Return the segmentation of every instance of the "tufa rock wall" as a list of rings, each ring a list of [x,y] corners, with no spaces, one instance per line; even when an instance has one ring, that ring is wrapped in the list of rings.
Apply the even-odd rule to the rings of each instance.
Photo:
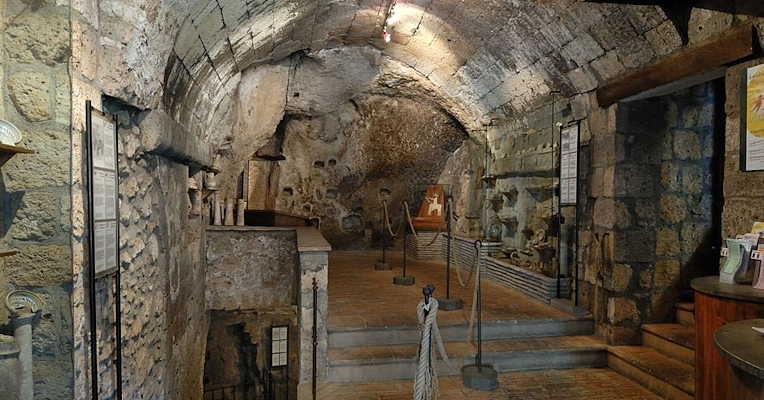
[[[39,2],[35,8],[25,2],[12,0],[0,3],[0,47],[3,51],[0,58],[2,95],[0,101],[0,118],[11,122],[21,130],[23,138],[18,146],[34,150],[36,154],[17,154],[0,168],[0,202],[2,206],[0,248],[19,250],[16,255],[0,259],[0,299],[4,300],[9,291],[20,289],[30,290],[43,297],[45,304],[32,328],[34,393],[36,399],[72,398],[74,369],[72,365],[73,331],[72,304],[72,252],[70,244],[72,230],[70,188],[71,180],[70,150],[72,143],[69,132],[71,120],[70,99],[71,82],[68,71],[71,46],[70,38],[69,1]],[[13,334],[8,310],[3,305],[0,309],[0,334]]]

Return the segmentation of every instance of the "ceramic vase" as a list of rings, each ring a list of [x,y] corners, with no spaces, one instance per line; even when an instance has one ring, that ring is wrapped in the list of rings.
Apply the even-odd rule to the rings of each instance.
[[[237,203],[237,212],[236,225],[239,226],[244,226],[245,224],[244,218],[245,214],[246,205],[247,203],[243,199],[239,199]]]
[[[208,189],[213,189],[213,190],[218,188],[218,183],[217,178],[214,172],[207,172],[205,178],[205,187]]]
[[[213,196],[214,196],[213,207],[214,218],[213,219],[213,225],[222,225],[221,206],[218,193],[214,193]]]
[[[228,199],[225,206],[225,212],[224,225],[230,226],[234,225],[234,200],[232,199]]]

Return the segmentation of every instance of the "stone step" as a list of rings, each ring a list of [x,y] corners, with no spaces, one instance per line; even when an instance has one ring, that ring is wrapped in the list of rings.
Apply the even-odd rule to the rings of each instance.
[[[593,319],[589,316],[573,316],[562,318],[549,318],[492,322],[483,322],[482,327],[482,336],[484,340],[515,338],[542,337],[573,335],[589,335],[594,333]],[[419,343],[419,330],[417,326],[390,326],[388,327],[366,328],[347,328],[329,329],[328,334],[328,347],[333,348],[361,346],[372,346]],[[444,342],[456,342],[463,341],[467,338],[468,324],[439,325],[439,329]],[[473,330],[473,337],[476,337],[476,330]]]
[[[644,346],[610,346],[608,350],[608,367],[639,383],[643,386],[668,400],[691,400],[694,396],[694,368],[687,364],[662,354],[655,350]]]
[[[675,307],[676,317],[676,322],[685,326],[694,327],[695,323],[694,312],[694,303],[690,302],[684,302],[682,303],[676,303]]]
[[[671,357],[688,364],[694,366],[694,347],[695,335],[694,328],[675,323],[662,323],[658,324],[642,324],[642,333],[643,345],[652,348],[665,355]]]
[[[607,362],[607,346],[600,340],[592,336],[567,336],[563,337],[487,340],[482,341],[482,364],[491,366],[497,371],[508,371],[586,367],[604,367]],[[419,344],[407,344],[335,348],[329,349],[329,381],[337,382],[382,381],[386,380],[411,379],[415,378]],[[437,345],[432,346],[437,355],[436,368],[438,375],[457,375],[461,373],[459,366],[461,359],[466,350],[464,365],[474,365],[477,351],[476,341],[469,344],[463,342],[446,342],[445,347],[451,365],[450,369],[441,358]]]

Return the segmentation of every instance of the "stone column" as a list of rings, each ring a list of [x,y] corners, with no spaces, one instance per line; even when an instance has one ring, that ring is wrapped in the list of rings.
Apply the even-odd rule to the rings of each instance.
[[[19,380],[19,400],[33,400],[34,396],[33,383],[32,343],[32,321],[35,315],[31,310],[25,308],[17,311],[17,315],[12,318],[14,329],[14,337],[18,344],[20,349],[19,356],[20,375]]]
[[[20,350],[17,342],[13,337],[5,335],[0,335],[0,398],[10,400],[19,400],[19,372],[21,368],[19,364],[19,354]]]
[[[328,295],[327,291],[328,275],[328,251],[300,251],[299,255],[301,272],[299,307],[300,343],[300,378],[298,386],[298,399],[312,399],[313,351],[313,279],[315,278],[318,286],[317,307],[318,312],[317,323],[316,375],[317,389],[327,382],[328,374],[328,352],[327,321]]]

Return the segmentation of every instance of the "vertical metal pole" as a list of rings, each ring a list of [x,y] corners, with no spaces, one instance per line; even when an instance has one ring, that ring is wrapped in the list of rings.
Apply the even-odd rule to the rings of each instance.
[[[578,259],[579,255],[579,205],[578,198],[579,190],[578,179],[576,179],[575,218],[575,244],[576,248],[574,261],[575,265],[575,296],[574,305],[579,306],[579,263]],[[580,157],[579,134],[577,134],[576,141],[577,141],[576,148],[576,177],[578,176],[580,164]]]
[[[446,203],[447,210],[446,214],[447,220],[447,248],[446,271],[446,299],[450,299],[450,269],[451,247],[451,220],[452,216],[451,203],[451,195],[447,199],[447,205]]]
[[[318,286],[315,276],[312,283],[313,285],[313,322],[312,337],[313,341],[312,370],[312,394],[313,400],[316,400],[316,396],[317,390],[316,391],[317,365],[317,348],[318,344],[317,337],[317,298]]]
[[[476,298],[477,304],[477,315],[478,345],[477,362],[478,372],[482,374],[482,337],[481,296],[480,270],[479,272],[478,270],[476,282],[477,287],[476,288],[477,294]],[[482,243],[478,239],[475,243],[475,247],[477,251],[477,255],[478,261],[477,268],[481,268],[481,263]]]
[[[122,400],[122,331],[121,324],[122,320],[121,303],[121,268],[119,258],[117,256],[117,267],[115,275],[115,302],[116,324],[115,330],[116,342],[116,396],[117,400]],[[118,144],[114,142],[115,154],[115,170],[118,176],[119,171]],[[118,137],[117,132],[118,126],[116,118],[113,119],[115,129],[114,134],[115,142]],[[119,243],[119,228],[117,228],[116,237],[116,242]],[[119,207],[117,207],[117,220],[119,220]],[[119,255],[119,250],[117,250],[117,255]]]
[[[387,235],[387,231],[389,224],[389,219],[386,211],[387,209],[385,200],[383,200],[383,230],[382,249],[383,253],[382,254],[382,263],[386,265],[386,253]]]
[[[407,249],[407,232],[406,230],[404,237],[404,241],[403,260],[403,277],[406,277],[406,269]]]
[[[95,225],[93,217],[94,213],[92,207],[94,203],[94,198],[92,183],[93,172],[92,159],[92,108],[90,100],[86,100],[86,110],[87,174],[88,196],[89,256],[89,275],[90,327],[91,385],[92,399],[98,400],[98,380],[97,341],[96,304],[95,259],[95,252],[93,236],[95,231]]]

